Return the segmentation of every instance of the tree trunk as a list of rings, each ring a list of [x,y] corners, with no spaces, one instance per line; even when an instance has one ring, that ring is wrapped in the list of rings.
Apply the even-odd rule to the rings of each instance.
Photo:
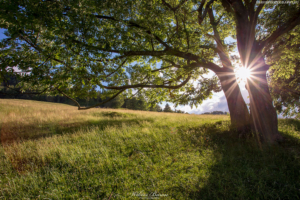
[[[257,17],[252,17],[248,18],[247,14],[244,13],[248,11],[246,10],[241,1],[237,1],[236,3],[232,4],[233,8],[236,12],[237,26],[236,30],[238,51],[240,55],[243,66],[248,68],[252,71],[251,78],[248,79],[247,88],[249,93],[250,99],[250,103],[251,125],[252,129],[259,135],[261,140],[265,142],[272,143],[282,140],[282,138],[278,132],[278,121],[276,111],[272,103],[272,99],[270,94],[266,76],[266,73],[269,67],[266,64],[264,60],[264,55],[262,52],[263,47],[263,43],[256,41],[255,29],[257,22]]]
[[[231,119],[231,123],[233,127],[235,127],[240,134],[245,134],[249,133],[251,129],[250,124],[250,114],[249,114],[247,106],[241,94],[240,88],[239,87],[233,70],[230,70],[230,71],[217,74],[220,80],[222,88],[224,92],[226,97],[229,110]]]
[[[283,140],[282,136],[278,132],[278,123],[277,114],[275,109],[272,103],[272,99],[270,94],[268,85],[267,81],[266,72],[269,67],[265,63],[261,57],[260,62],[256,62],[256,64],[251,67],[256,69],[252,73],[251,77],[248,81],[247,86],[250,98],[250,110],[252,121],[252,126],[254,130],[259,136],[260,139],[265,142],[272,143]]]

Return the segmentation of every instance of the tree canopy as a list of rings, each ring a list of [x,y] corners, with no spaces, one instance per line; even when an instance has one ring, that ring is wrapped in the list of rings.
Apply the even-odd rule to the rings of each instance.
[[[268,56],[271,67],[271,69],[269,72],[269,78],[271,93],[273,97],[274,101],[274,105],[278,112],[283,114],[283,116],[290,117],[295,117],[300,119],[300,54],[300,43],[299,45],[300,37],[299,33],[300,31],[299,27],[289,34],[287,34],[279,40],[277,42],[272,50],[271,49]]]
[[[36,1],[19,2],[3,1],[3,20],[2,27],[8,29],[7,36],[10,38],[2,42],[3,46],[8,47],[2,54],[3,62],[3,70],[8,70],[6,66],[17,66],[21,69],[30,73],[26,79],[31,81],[31,86],[58,88],[73,97],[78,96],[93,96],[97,85],[109,94],[111,89],[120,90],[131,88],[154,88],[143,92],[157,101],[167,100],[176,103],[195,105],[211,95],[211,90],[219,91],[216,77],[208,79],[200,76],[208,72],[206,68],[200,68],[201,62],[212,61],[216,54],[214,50],[214,39],[208,38],[201,42],[202,33],[205,27],[200,26],[196,20],[198,11],[193,12],[194,2],[184,2],[175,12],[166,5],[155,1],[132,1],[128,2],[114,1],[63,1],[59,2],[51,1],[42,2]],[[193,57],[200,60],[192,63]],[[225,32],[223,38],[229,35]],[[191,17],[187,12],[192,12]],[[191,51],[197,55],[191,55]]]

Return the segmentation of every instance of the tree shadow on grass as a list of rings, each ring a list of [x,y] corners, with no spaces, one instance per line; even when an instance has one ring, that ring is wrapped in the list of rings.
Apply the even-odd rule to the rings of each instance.
[[[178,199],[177,193],[183,194],[188,199],[300,199],[300,146],[298,142],[298,138],[293,137],[289,135],[289,139],[280,144],[273,145],[259,144],[256,140],[254,136],[246,139],[239,139],[234,131],[230,131],[227,122],[218,122],[214,124],[206,124],[195,129],[193,134],[183,136],[183,139],[188,141],[201,152],[203,148],[203,140],[199,139],[209,135],[210,139],[205,147],[211,149],[214,162],[208,169],[208,178],[198,176],[198,180],[196,184],[192,186],[181,186],[174,188],[170,188],[166,192],[172,195],[173,199]],[[288,121],[295,125],[299,125],[300,122]],[[193,166],[200,168],[204,166]],[[283,133],[284,137],[287,135]]]

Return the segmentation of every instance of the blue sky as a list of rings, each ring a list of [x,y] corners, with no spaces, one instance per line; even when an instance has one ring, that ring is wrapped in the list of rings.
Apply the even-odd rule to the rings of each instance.
[[[4,34],[5,29],[0,28],[0,38],[1,40],[6,37]]]
[[[210,99],[205,100],[201,105],[196,108],[197,107],[193,107],[193,109],[189,106],[178,106],[176,109],[179,109],[192,114],[201,114],[205,112],[220,111],[224,111],[228,112],[229,110],[228,108],[226,99],[223,91],[217,93],[213,93],[213,97]],[[242,94],[247,104],[248,102],[249,104],[248,93],[243,83],[239,84]],[[6,37],[4,34],[5,29],[0,29],[0,40],[1,40]],[[166,102],[165,102],[161,104],[161,105],[163,109],[166,103]],[[215,73],[211,72],[210,71],[210,76],[211,76]],[[170,104],[173,109],[175,109],[172,104]],[[233,39],[228,39],[231,40]]]

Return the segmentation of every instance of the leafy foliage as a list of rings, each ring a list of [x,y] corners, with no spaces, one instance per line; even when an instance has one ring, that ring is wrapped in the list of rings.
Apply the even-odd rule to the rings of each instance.
[[[299,33],[300,29],[298,27],[296,30],[278,40],[269,54],[269,59],[271,67],[269,78],[269,82],[272,96],[273,96],[275,108],[276,108],[278,112],[283,114],[283,116],[300,118],[300,59],[299,61],[300,53],[300,47],[299,43],[300,39]]]
[[[210,29],[210,25],[200,26],[195,19],[198,13],[193,11],[196,4],[187,1],[174,12],[160,2],[136,1],[127,2],[113,1],[66,1],[54,2],[48,1],[44,2],[32,1],[2,1],[1,20],[1,27],[7,29],[6,35],[9,39],[2,41],[3,51],[1,51],[2,63],[2,72],[8,73],[9,67],[18,66],[19,69],[30,72],[23,77],[22,88],[49,88],[48,92],[53,94],[58,93],[57,88],[63,91],[71,97],[95,97],[97,85],[103,89],[103,96],[111,96],[116,92],[108,89],[109,85],[114,87],[128,85],[132,86],[139,85],[143,88],[155,86],[152,90],[139,91],[152,100],[159,102],[167,100],[179,104],[188,104],[195,105],[201,102],[210,95],[212,91],[220,89],[217,78],[199,78],[199,76],[209,73],[207,69],[200,68],[201,64],[191,62],[192,53],[196,56],[206,57],[205,62],[212,61],[215,55],[214,48],[214,40],[210,38],[202,39]],[[229,31],[223,31],[222,38],[229,36]],[[181,89],[177,89],[176,85],[182,85]],[[167,46],[168,51],[164,50]]]

